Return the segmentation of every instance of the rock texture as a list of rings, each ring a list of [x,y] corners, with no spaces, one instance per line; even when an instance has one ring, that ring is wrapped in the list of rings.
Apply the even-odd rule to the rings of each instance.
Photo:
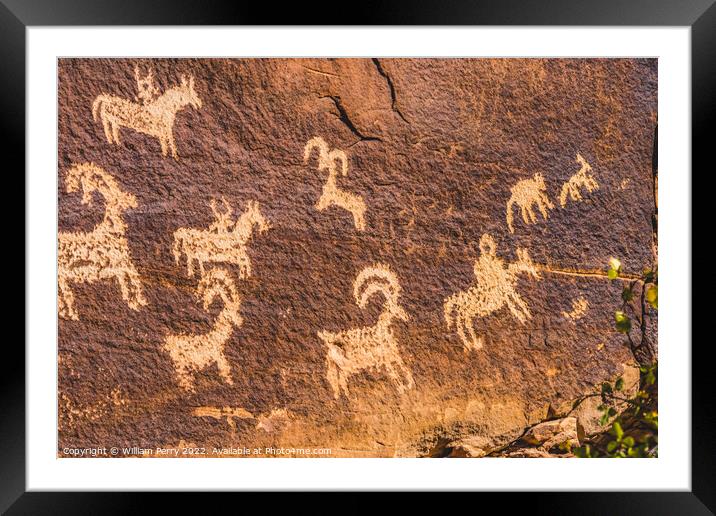
[[[654,141],[657,107],[657,63],[647,59],[60,59],[58,73],[60,304],[58,359],[59,457],[67,447],[138,447],[118,455],[163,455],[156,448],[195,449],[193,455],[241,455],[245,447],[262,455],[306,456],[304,449],[323,449],[331,457],[478,456],[493,454],[522,439],[534,449],[515,456],[544,456],[551,445],[578,438],[577,427],[596,432],[593,413],[569,414],[573,401],[621,374],[635,378],[635,357],[613,326],[613,312],[621,303],[621,285],[604,277],[609,257],[619,257],[626,277],[656,264]],[[656,343],[656,314],[651,312],[644,332]],[[115,185],[86,166],[88,162],[112,177]]]

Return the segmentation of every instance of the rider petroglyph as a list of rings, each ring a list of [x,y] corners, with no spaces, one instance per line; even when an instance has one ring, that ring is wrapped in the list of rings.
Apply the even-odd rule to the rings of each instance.
[[[160,94],[158,89],[154,86],[152,73],[141,79],[138,71],[135,67],[135,78],[137,82],[138,94],[136,98],[139,102],[131,101],[115,95],[101,93],[94,101],[92,107],[93,120],[101,120],[105,135],[109,143],[119,144],[119,128],[126,127],[155,138],[159,140],[163,157],[170,151],[174,159],[178,159],[173,129],[177,112],[188,105],[198,109],[202,107],[202,102],[195,90],[193,77],[182,76],[180,85],[172,87]]]
[[[506,267],[504,260],[496,255],[496,245],[494,239],[488,234],[483,234],[479,243],[480,257],[475,261],[473,269],[476,283],[467,290],[459,292],[447,298],[444,304],[444,316],[448,330],[454,325],[466,351],[482,349],[484,340],[476,335],[472,321],[477,317],[484,317],[507,307],[515,318],[523,324],[532,317],[527,304],[516,291],[516,283],[519,274],[528,274],[536,278],[540,277],[526,250],[517,248],[518,260]]]
[[[182,253],[186,255],[188,276],[194,276],[194,262],[198,263],[202,276],[205,263],[220,262],[233,264],[239,266],[239,278],[244,279],[251,275],[251,262],[247,252],[247,244],[251,237],[255,225],[260,234],[270,229],[270,224],[260,211],[259,204],[255,201],[249,201],[243,214],[234,222],[231,217],[233,210],[226,200],[222,197],[224,212],[218,210],[215,199],[210,201],[210,206],[215,218],[214,222],[206,229],[186,228],[180,228],[174,232],[173,254],[177,265],[180,261]]]

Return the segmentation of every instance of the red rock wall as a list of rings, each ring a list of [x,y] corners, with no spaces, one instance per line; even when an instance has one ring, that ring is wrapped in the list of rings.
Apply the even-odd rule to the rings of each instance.
[[[604,277],[609,257],[620,257],[626,276],[655,265],[653,145],[657,120],[657,64],[651,59],[61,59],[59,65],[59,257],[59,457],[66,447],[106,446],[150,448],[191,444],[213,453],[213,447],[324,447],[334,456],[409,456],[434,454],[456,442],[469,442],[474,456],[500,448],[540,421],[566,413],[574,400],[609,378],[634,372],[634,357],[613,326],[613,312],[620,304],[621,285]],[[305,160],[306,144],[316,136],[327,144],[321,153],[319,141]],[[189,275],[187,253],[205,262]],[[655,342],[656,318],[650,313],[646,335]],[[364,269],[365,282],[353,284]]]

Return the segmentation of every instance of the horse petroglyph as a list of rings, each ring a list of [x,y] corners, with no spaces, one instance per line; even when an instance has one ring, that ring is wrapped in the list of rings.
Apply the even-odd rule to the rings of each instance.
[[[233,282],[227,272],[222,269],[211,269],[200,281],[197,290],[197,297],[203,300],[203,308],[207,311],[213,302],[218,298],[223,302],[223,309],[215,320],[212,329],[208,333],[195,335],[190,334],[168,335],[164,341],[164,349],[169,353],[174,365],[178,378],[180,386],[189,391],[194,391],[192,372],[197,372],[213,364],[217,365],[219,374],[227,384],[233,384],[230,372],[230,366],[224,354],[224,348],[233,333],[234,327],[239,327],[244,323],[240,313],[240,298]]]
[[[599,185],[592,175],[588,173],[592,171],[592,167],[586,162],[582,156],[578,153],[576,157],[576,162],[581,166],[580,170],[571,177],[562,187],[560,195],[560,206],[565,207],[567,203],[568,197],[573,201],[579,201],[583,199],[579,188],[584,188],[590,193],[600,188]]]
[[[136,310],[147,304],[138,273],[133,264],[125,234],[127,227],[122,216],[125,211],[137,206],[136,198],[132,195],[122,191],[113,177],[92,162],[72,166],[66,177],[66,188],[68,192],[82,191],[82,203],[88,205],[92,204],[92,194],[97,191],[104,197],[105,209],[103,220],[91,232],[58,232],[58,308],[60,317],[78,320],[78,314],[74,307],[74,295],[69,283],[91,283],[106,279],[114,279],[118,281],[123,299],[131,309]]]
[[[340,207],[352,213],[355,227],[359,231],[365,231],[365,216],[366,206],[362,197],[340,189],[337,185],[337,166],[340,162],[342,176],[346,176],[348,172],[348,160],[344,151],[336,149],[330,150],[328,144],[320,137],[314,137],[307,142],[304,149],[304,163],[308,163],[314,149],[318,149],[318,171],[328,171],[328,178],[322,189],[322,194],[316,205],[317,210],[322,211],[332,206]]]
[[[459,292],[447,298],[444,304],[444,315],[448,330],[455,326],[466,351],[482,349],[483,345],[483,337],[477,337],[473,325],[473,319],[478,316],[484,317],[497,311],[506,306],[515,318],[522,323],[531,318],[529,308],[522,298],[515,290],[518,274],[529,274],[536,278],[540,277],[526,250],[517,248],[518,261],[506,267],[503,260],[496,255],[496,245],[494,239],[488,234],[482,234],[479,244],[481,254],[474,264],[475,284],[466,291]]]
[[[353,287],[355,300],[360,308],[365,308],[370,298],[377,293],[381,293],[385,298],[382,312],[375,325],[336,333],[321,331],[317,334],[327,346],[327,378],[333,390],[335,399],[339,397],[341,390],[348,396],[348,379],[360,371],[371,368],[385,370],[389,377],[397,386],[400,393],[414,386],[413,376],[401,358],[391,326],[394,319],[409,320],[408,315],[398,303],[400,288],[396,275],[386,265],[376,264],[362,270],[355,279]]]
[[[263,216],[256,201],[248,201],[246,210],[235,222],[231,220],[232,209],[223,197],[224,213],[220,212],[217,208],[215,200],[210,201],[210,206],[215,218],[214,222],[206,229],[180,228],[174,232],[174,241],[173,252],[176,263],[180,262],[182,252],[187,256],[187,274],[192,277],[194,273],[194,262],[198,263],[202,276],[204,272],[204,264],[210,262],[222,262],[238,265],[240,278],[244,279],[251,275],[251,263],[245,246],[251,237],[255,225],[261,234],[271,228],[270,224]]]
[[[513,219],[513,207],[515,204],[520,208],[522,217],[526,224],[536,223],[536,216],[533,210],[534,205],[538,208],[545,220],[548,218],[548,209],[553,209],[554,207],[545,192],[546,188],[544,178],[540,173],[537,173],[530,179],[521,180],[511,188],[511,196],[506,205],[506,214],[507,224],[510,232],[514,234]]]
[[[137,82],[138,93],[137,97],[138,103],[114,95],[100,94],[93,103],[92,108],[93,119],[97,121],[98,117],[102,122],[105,135],[109,143],[119,144],[119,127],[126,127],[159,139],[163,157],[170,151],[174,159],[178,158],[173,132],[173,128],[177,112],[188,105],[198,109],[202,107],[202,102],[195,91],[193,77],[182,76],[180,85],[169,88],[162,95],[154,85],[151,72],[146,78],[140,78],[138,69],[135,67],[135,78]]]
[[[586,314],[589,304],[587,300],[581,297],[576,299],[572,300],[572,310],[569,312],[562,311],[562,316],[574,322],[575,321],[580,319]]]

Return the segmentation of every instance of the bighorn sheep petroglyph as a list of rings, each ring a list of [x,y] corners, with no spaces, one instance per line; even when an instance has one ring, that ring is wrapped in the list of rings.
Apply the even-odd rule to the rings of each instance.
[[[505,267],[503,260],[496,255],[496,245],[494,240],[488,233],[481,236],[479,244],[481,254],[474,264],[475,284],[466,291],[459,292],[447,298],[444,304],[444,315],[448,330],[454,325],[466,351],[482,349],[483,345],[483,337],[477,337],[473,325],[473,319],[478,316],[484,317],[507,306],[514,317],[523,323],[531,317],[529,308],[515,289],[518,274],[527,273],[539,279],[538,272],[525,249],[517,249],[518,261]]]
[[[224,354],[224,348],[233,333],[234,327],[239,327],[244,323],[240,313],[240,298],[233,281],[224,269],[212,269],[199,281],[196,296],[203,301],[203,308],[207,311],[213,302],[218,298],[223,302],[223,309],[215,320],[211,331],[205,334],[187,334],[169,335],[165,338],[163,348],[169,353],[175,368],[180,386],[189,391],[194,391],[193,372],[197,372],[213,364],[217,365],[219,374],[227,384],[233,384],[230,366]]]
[[[341,390],[348,396],[348,379],[362,370],[372,368],[385,370],[391,380],[396,383],[400,393],[414,386],[413,376],[400,357],[397,343],[391,328],[394,319],[408,320],[408,315],[398,303],[400,288],[396,275],[386,265],[378,264],[363,269],[355,279],[353,289],[356,302],[360,308],[365,308],[369,299],[376,293],[382,293],[385,299],[382,312],[375,325],[336,333],[321,331],[317,334],[327,346],[327,378],[337,399]]]
[[[245,278],[251,276],[251,265],[246,246],[252,235],[254,225],[261,234],[271,228],[270,224],[263,216],[256,201],[248,201],[246,210],[234,223],[231,218],[232,209],[226,200],[222,198],[225,209],[223,213],[218,210],[214,199],[209,204],[216,220],[207,229],[180,228],[174,232],[173,254],[178,265],[182,252],[186,255],[188,276],[194,276],[194,261],[198,263],[202,276],[204,273],[204,264],[208,262],[222,262],[238,265],[240,278]]]
[[[527,224],[536,222],[536,216],[533,210],[533,206],[537,206],[545,220],[548,218],[548,209],[553,209],[554,206],[544,192],[546,189],[544,178],[540,173],[536,173],[531,179],[522,180],[515,184],[511,189],[511,196],[506,205],[506,216],[509,232],[514,233],[513,222],[513,207],[516,203],[521,210],[521,214],[524,221]]]
[[[106,279],[114,279],[118,281],[123,299],[131,309],[136,310],[147,304],[138,273],[133,264],[125,234],[127,227],[122,217],[124,211],[137,206],[136,198],[132,195],[122,191],[113,177],[99,167],[91,163],[72,165],[66,177],[66,188],[68,193],[82,190],[82,203],[88,205],[92,204],[92,194],[97,191],[104,197],[105,209],[103,220],[91,232],[58,232],[58,308],[60,317],[78,320],[78,314],[74,306],[74,295],[69,283],[91,283]]]
[[[582,199],[580,188],[584,188],[590,193],[600,188],[594,177],[589,174],[593,169],[579,153],[576,155],[576,162],[581,166],[580,170],[571,177],[562,187],[560,195],[560,206],[565,207],[567,203],[568,197],[573,201],[578,201]]]
[[[126,127],[159,139],[163,157],[170,151],[174,159],[178,159],[173,129],[177,112],[188,105],[198,109],[202,107],[202,102],[195,91],[193,77],[182,76],[180,85],[172,87],[161,94],[154,85],[151,73],[145,79],[139,78],[139,71],[135,67],[135,78],[137,82],[139,103],[113,95],[101,94],[94,100],[92,107],[93,120],[102,120],[105,135],[109,143],[119,144],[119,127]]]
[[[320,137],[314,137],[309,140],[304,148],[304,163],[308,163],[314,149],[318,149],[318,171],[328,171],[328,178],[322,189],[322,194],[315,208],[322,211],[332,206],[340,207],[352,213],[355,227],[359,231],[365,230],[365,216],[366,206],[362,197],[340,189],[337,185],[337,166],[340,162],[342,176],[346,176],[348,171],[348,160],[344,151],[336,149],[330,150],[328,144]]]

